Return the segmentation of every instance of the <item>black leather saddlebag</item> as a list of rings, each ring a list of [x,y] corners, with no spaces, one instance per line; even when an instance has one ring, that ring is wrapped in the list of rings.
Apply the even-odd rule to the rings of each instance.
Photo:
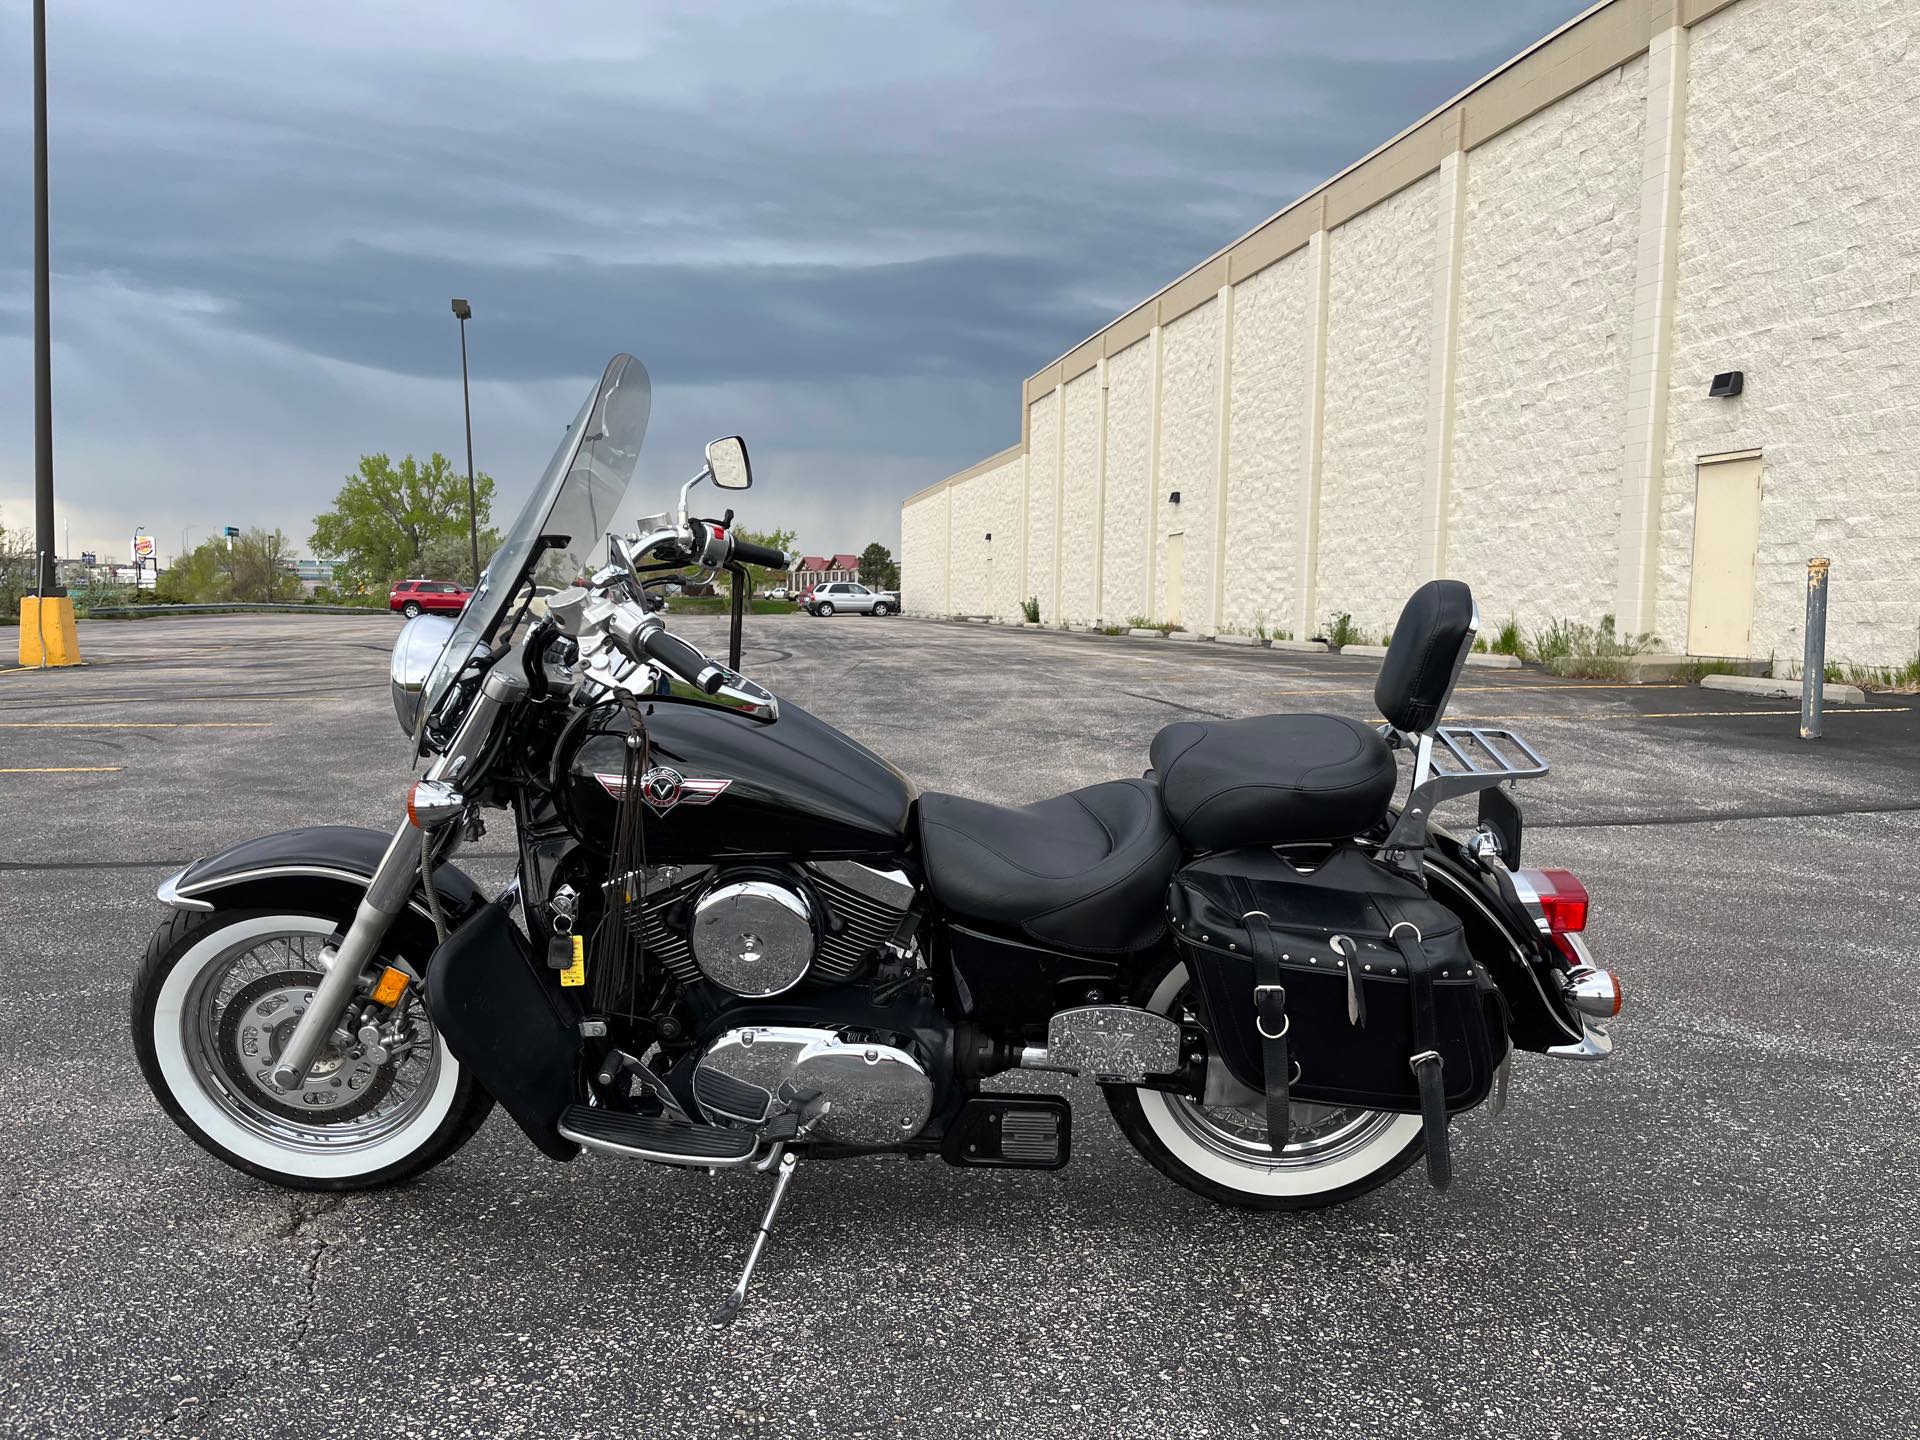
[[[1267,1094],[1269,1138],[1276,1152],[1287,1142],[1289,1104],[1294,1101],[1423,1114],[1430,1178],[1441,1189],[1449,1182],[1446,1118],[1486,1100],[1508,1048],[1503,1000],[1494,981],[1470,953],[1459,920],[1420,886],[1376,864],[1358,848],[1339,848],[1315,870],[1304,873],[1268,849],[1211,855],[1180,870],[1169,888],[1169,917],[1221,1058],[1237,1079]]]

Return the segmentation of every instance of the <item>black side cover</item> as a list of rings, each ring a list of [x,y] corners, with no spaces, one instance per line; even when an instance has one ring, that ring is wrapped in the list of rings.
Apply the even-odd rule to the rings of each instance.
[[[1469,587],[1462,581],[1441,579],[1425,583],[1409,598],[1396,625],[1376,683],[1375,702],[1384,719],[1403,732],[1421,732],[1429,729],[1440,716],[1475,634],[1475,608]]]
[[[555,1122],[576,1098],[579,1049],[578,1015],[543,968],[537,968],[527,943],[502,905],[492,902],[442,942],[429,961],[426,983],[428,1009],[454,1055],[513,1117],[539,1149],[556,1160],[572,1160],[580,1147],[559,1135]]]

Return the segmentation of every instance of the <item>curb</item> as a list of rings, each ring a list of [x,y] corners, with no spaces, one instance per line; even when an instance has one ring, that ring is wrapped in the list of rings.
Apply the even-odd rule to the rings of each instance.
[[[1715,674],[1703,677],[1699,683],[1702,688],[1764,698],[1800,698],[1803,692],[1802,683],[1795,681]],[[1824,683],[1822,687],[1823,701],[1827,704],[1861,705],[1866,703],[1866,694],[1860,687],[1839,683]]]

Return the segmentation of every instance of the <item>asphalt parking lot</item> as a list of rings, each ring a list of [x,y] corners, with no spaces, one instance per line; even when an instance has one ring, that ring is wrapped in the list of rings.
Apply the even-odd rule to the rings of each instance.
[[[1467,671],[1453,716],[1511,723],[1549,758],[1554,774],[1527,787],[1529,862],[1569,865],[1594,893],[1590,942],[1627,984],[1619,1054],[1597,1069],[1524,1056],[1505,1116],[1457,1126],[1454,1191],[1434,1196],[1415,1172],[1341,1209],[1302,1217],[1227,1212],[1165,1182],[1125,1146],[1091,1085],[1065,1085],[1079,1113],[1074,1163],[1058,1175],[967,1171],[885,1159],[802,1166],[746,1316],[728,1332],[700,1322],[731,1282],[764,1198],[764,1181],[681,1173],[592,1157],[551,1165],[498,1112],[465,1151],[409,1188],[336,1200],[291,1196],[226,1169],[178,1133],[146,1093],[127,1037],[126,983],[160,910],[153,885],[194,856],[250,835],[319,821],[391,826],[407,771],[384,674],[396,621],[377,617],[219,617],[82,626],[83,670],[0,673],[0,1430],[22,1436],[916,1435],[1913,1436],[1920,1341],[1920,1067],[1908,1020],[1920,974],[1912,928],[1920,834],[1920,700],[1829,711],[1827,739],[1800,743],[1790,704],[1677,687],[1582,685],[1526,672]],[[1294,707],[1369,714],[1373,663],[887,619],[753,618],[744,668],[893,759],[923,786],[1018,802],[1141,769],[1152,733],[1185,713],[1237,715]],[[497,824],[472,868],[489,887],[505,877],[511,845]],[[720,621],[689,620],[681,633],[717,649]]]

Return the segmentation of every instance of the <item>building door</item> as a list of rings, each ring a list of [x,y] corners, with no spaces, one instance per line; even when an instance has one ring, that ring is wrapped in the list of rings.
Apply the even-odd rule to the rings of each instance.
[[[1170,534],[1167,541],[1165,576],[1165,602],[1160,620],[1170,626],[1182,625],[1184,545],[1184,531]]]
[[[1692,655],[1748,658],[1754,606],[1754,585],[1761,502],[1762,459],[1756,454],[1700,462],[1698,466],[1687,647]]]

